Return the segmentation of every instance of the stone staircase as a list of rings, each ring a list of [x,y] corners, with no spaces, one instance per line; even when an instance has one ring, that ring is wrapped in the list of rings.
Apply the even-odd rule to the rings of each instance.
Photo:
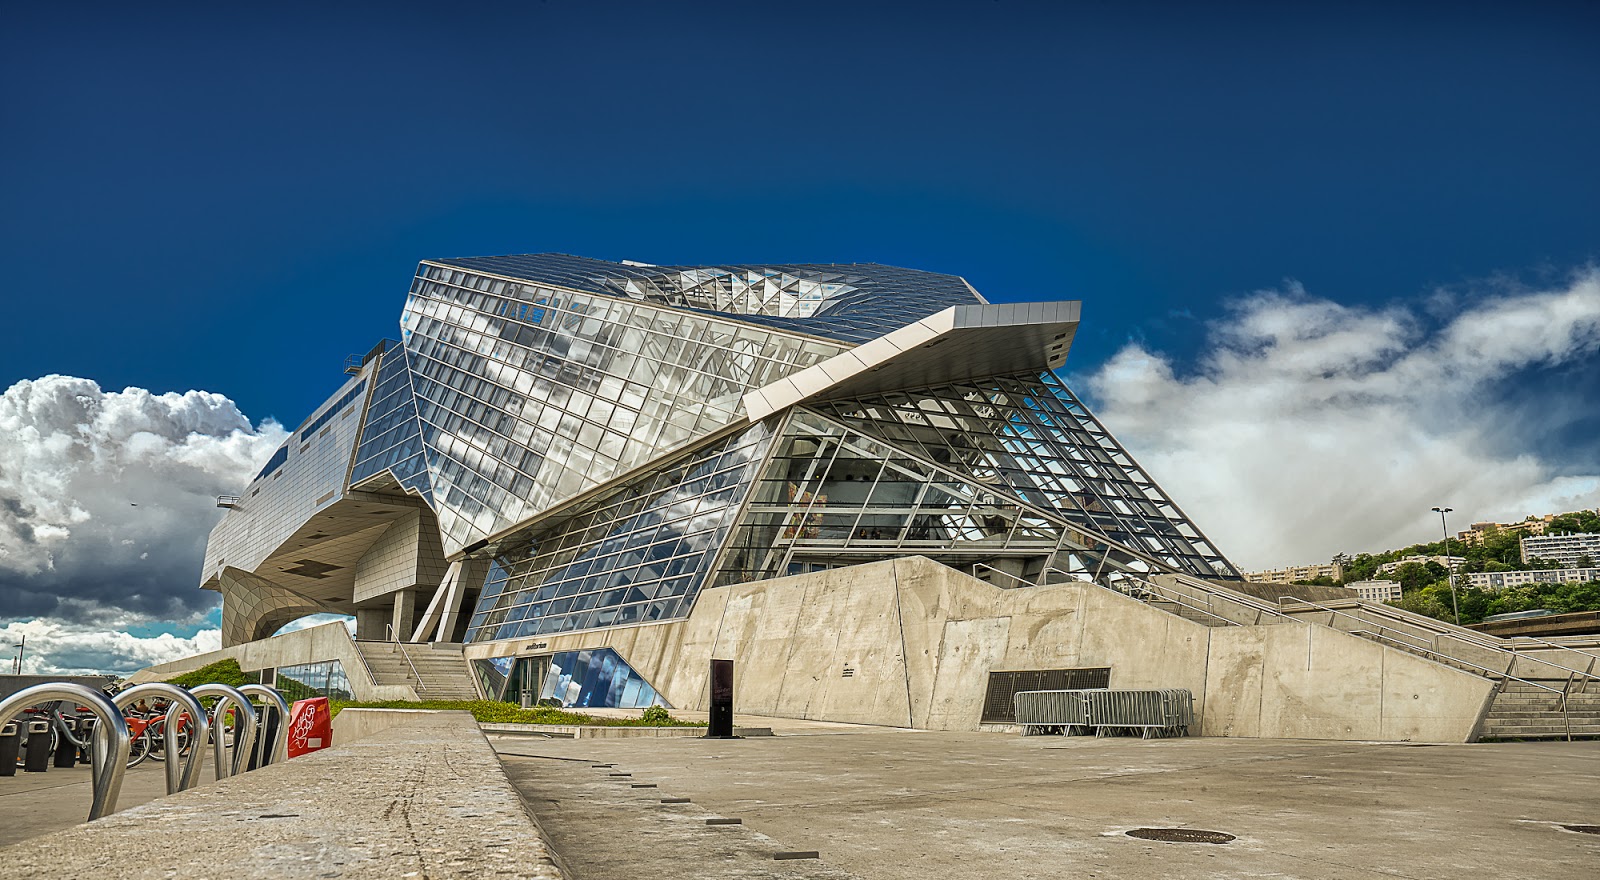
[[[1590,687],[1587,692],[1577,687],[1568,690],[1566,715],[1562,714],[1559,695],[1535,686],[1542,685],[1560,691],[1568,684],[1565,680],[1557,681],[1525,682],[1507,681],[1502,683],[1485,719],[1481,733],[1483,739],[1555,739],[1600,737],[1600,688]]]
[[[462,645],[457,643],[404,643],[388,641],[357,641],[356,645],[378,685],[403,685],[412,687],[420,699],[461,700],[479,699],[467,662],[462,655]]]

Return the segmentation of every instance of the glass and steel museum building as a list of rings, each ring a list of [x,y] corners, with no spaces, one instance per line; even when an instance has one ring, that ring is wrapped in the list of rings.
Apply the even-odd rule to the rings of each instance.
[[[709,591],[916,556],[1004,589],[1127,573],[1176,572],[1216,581],[1239,574],[1054,372],[1065,360],[1079,320],[1078,302],[990,304],[960,277],[873,264],[664,266],[539,254],[422,261],[400,319],[399,335],[346,364],[347,380],[289,438],[229,507],[209,539],[202,583],[223,593],[223,641],[230,646],[264,638],[291,620],[317,611],[356,615],[358,638],[460,643],[485,658],[482,687],[500,690],[515,658],[556,636],[585,651],[551,657],[551,671],[605,663],[631,695],[597,697],[614,705],[669,700],[631,668],[615,632],[688,620]]]

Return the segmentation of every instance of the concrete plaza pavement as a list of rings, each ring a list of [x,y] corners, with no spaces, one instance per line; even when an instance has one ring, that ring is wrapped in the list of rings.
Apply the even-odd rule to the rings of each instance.
[[[92,779],[89,765],[80,764],[70,768],[51,768],[43,773],[28,773],[19,769],[15,777],[0,777],[0,848],[32,837],[72,827],[86,821],[92,799]],[[146,760],[126,771],[117,804],[119,810],[144,804],[167,795],[164,764],[153,760]],[[205,757],[202,779],[206,784],[214,779],[213,763],[209,751]]]
[[[1600,835],[1567,831],[1562,825],[1600,825],[1600,742],[1448,745],[1205,738],[1156,740],[860,729],[841,735],[784,735],[729,741],[692,739],[572,740],[490,737],[558,852],[566,826],[600,821],[590,800],[549,791],[554,765],[579,766],[600,784],[613,772],[629,772],[626,783],[655,783],[650,795],[690,797],[700,813],[738,818],[786,850],[819,850],[822,864],[871,880],[941,876],[1141,878],[1254,877],[1365,880],[1388,878],[1534,877],[1555,880],[1600,877]],[[670,878],[673,855],[651,834],[615,834],[588,842],[616,877],[626,868]],[[1165,843],[1130,838],[1124,832],[1142,827],[1206,829],[1237,836],[1225,845]],[[575,877],[586,877],[586,855],[571,850],[561,853]]]

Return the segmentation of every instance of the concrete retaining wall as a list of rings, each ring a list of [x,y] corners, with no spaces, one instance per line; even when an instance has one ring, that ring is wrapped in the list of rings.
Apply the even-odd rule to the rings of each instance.
[[[354,697],[359,700],[417,700],[418,696],[412,687],[404,685],[378,685],[368,672],[355,643],[343,623],[333,622],[145,668],[129,677],[132,682],[160,681],[230,658],[237,660],[242,670],[250,672],[276,667],[339,660],[349,680]]]
[[[1192,690],[1203,735],[1451,742],[1472,740],[1494,690],[1487,680],[1328,627],[1297,623],[1221,628],[1205,627],[1096,586],[1074,583],[1013,590],[998,588],[926,559],[911,558],[703,591],[688,620],[467,647],[468,658],[613,647],[677,709],[706,709],[708,659],[736,660],[738,710],[752,714],[933,729],[977,729],[990,671],[1109,666],[1113,688],[1180,687]]]

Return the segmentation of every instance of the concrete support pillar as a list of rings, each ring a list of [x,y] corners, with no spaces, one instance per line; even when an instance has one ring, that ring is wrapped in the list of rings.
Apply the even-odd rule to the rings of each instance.
[[[395,603],[390,622],[392,626],[392,632],[389,637],[398,640],[406,640],[412,631],[415,619],[415,597],[416,591],[412,589],[402,589],[393,594]]]
[[[356,621],[356,638],[363,640],[382,640],[384,636],[384,625],[391,622],[392,614],[391,609],[380,608],[358,608],[355,613]]]

